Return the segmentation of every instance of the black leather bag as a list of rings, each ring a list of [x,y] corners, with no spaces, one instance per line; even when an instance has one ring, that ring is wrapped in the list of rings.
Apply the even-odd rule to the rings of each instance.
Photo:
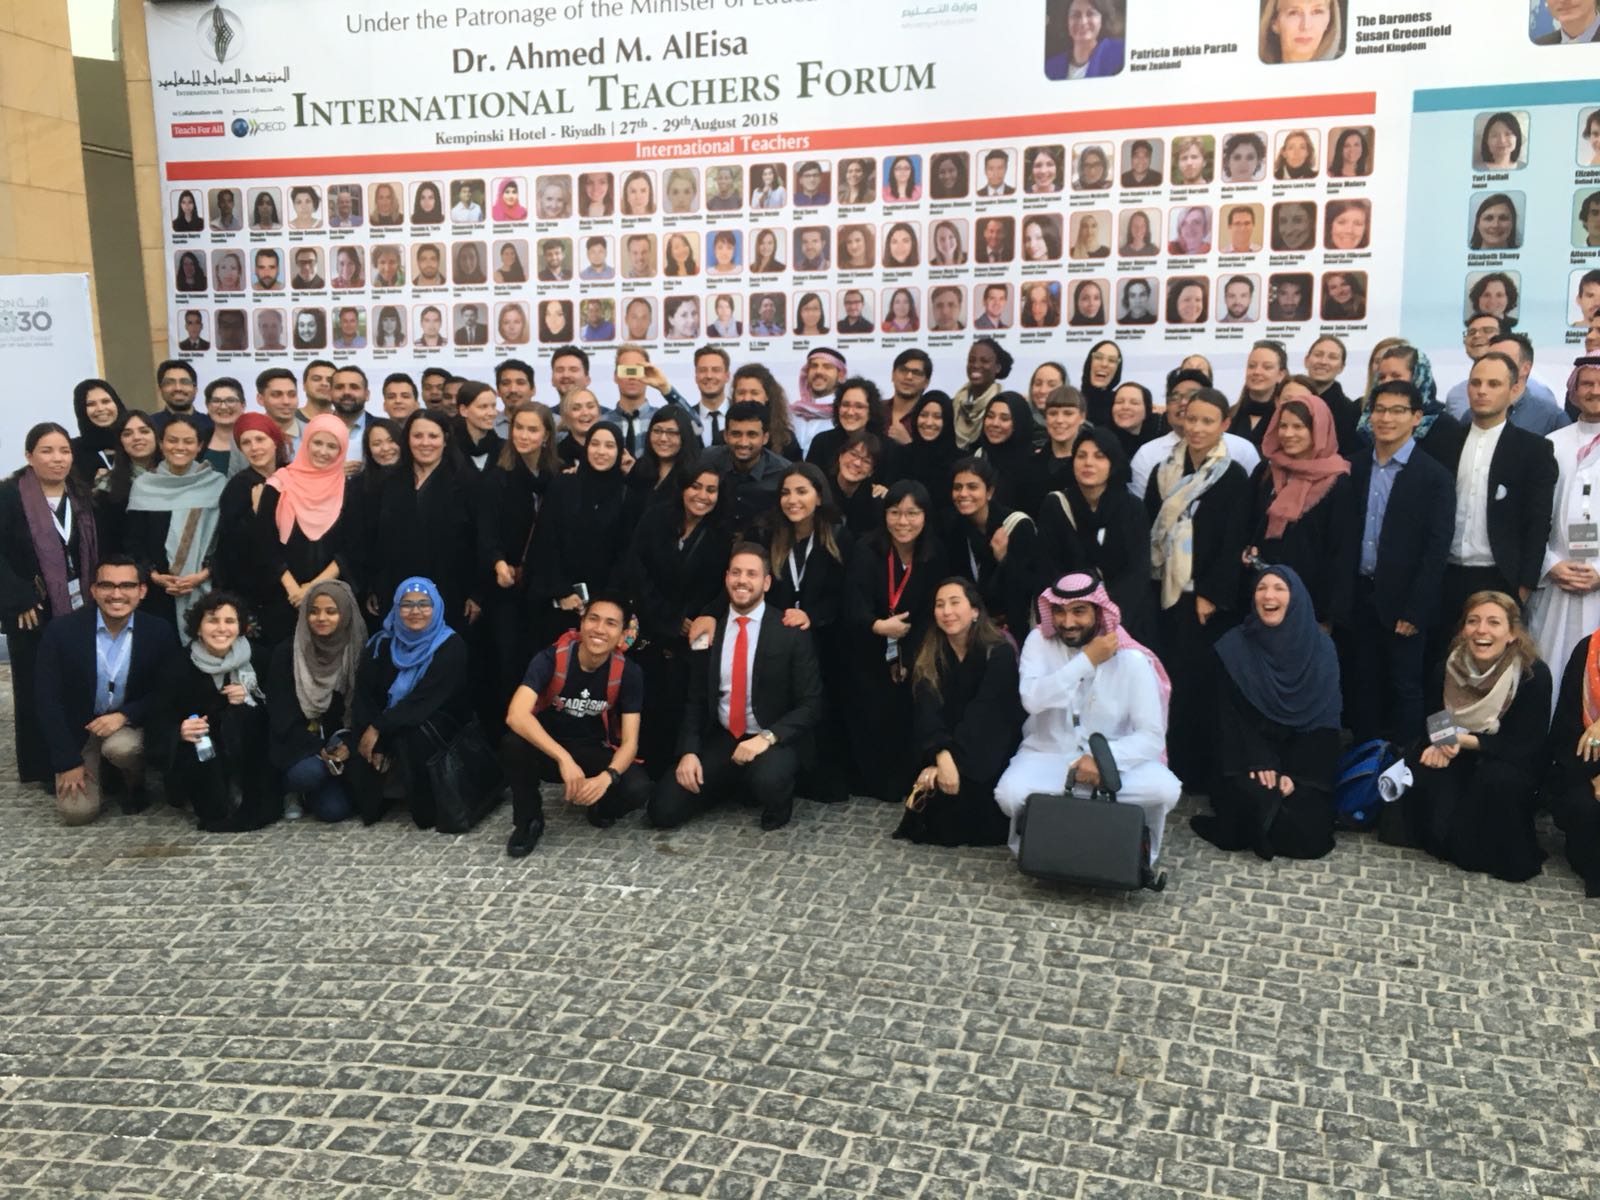
[[[470,831],[501,801],[505,780],[499,759],[475,716],[447,742],[429,724],[422,727],[436,748],[425,764],[434,799],[436,829],[442,833],[456,834]]]
[[[1101,733],[1090,737],[1090,750],[1101,776],[1101,783],[1088,798],[1072,794],[1074,779],[1069,773],[1064,792],[1031,794],[1019,819],[1019,869],[1023,874],[1055,883],[1130,891],[1146,887],[1159,891],[1165,887],[1165,875],[1155,876],[1149,868],[1149,844],[1143,811],[1136,805],[1119,803],[1120,777],[1108,744]]]

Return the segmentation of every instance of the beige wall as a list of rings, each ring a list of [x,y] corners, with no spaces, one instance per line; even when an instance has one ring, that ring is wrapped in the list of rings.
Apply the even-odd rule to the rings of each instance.
[[[88,273],[92,275],[92,255],[77,100],[66,0],[0,0],[0,273]],[[95,333],[98,347],[100,334],[98,316]]]
[[[153,362],[169,358],[168,327],[168,300],[163,223],[164,210],[157,158],[152,86],[143,3],[125,0],[119,5],[122,63],[126,83],[129,127],[138,213],[138,224]]]

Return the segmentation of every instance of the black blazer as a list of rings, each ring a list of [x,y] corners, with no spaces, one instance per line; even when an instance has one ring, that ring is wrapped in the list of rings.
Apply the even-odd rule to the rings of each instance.
[[[88,736],[84,728],[93,718],[97,684],[96,619],[99,609],[90,603],[47,624],[39,646],[35,685],[38,718],[53,772],[62,773],[82,765],[82,749]],[[125,700],[118,708],[132,726],[144,726],[147,708],[166,665],[179,649],[174,626],[155,614],[139,611],[134,616]]]
[[[1251,493],[1249,478],[1238,462],[1230,462],[1225,472],[1195,506],[1193,514],[1192,554],[1194,594],[1203,597],[1223,611],[1238,608],[1244,575],[1243,553],[1250,535]],[[1146,510],[1153,527],[1162,505],[1162,499],[1157,471],[1152,471],[1146,490]]]
[[[1453,478],[1436,460],[1422,451],[1420,445],[1413,446],[1411,456],[1396,478],[1379,535],[1373,584],[1375,609],[1386,630],[1402,619],[1422,630],[1436,623],[1442,576],[1453,533],[1455,494]],[[1374,459],[1370,449],[1354,457],[1350,482],[1354,502],[1356,538],[1356,572],[1360,569],[1361,540],[1364,534]]]
[[[752,707],[761,728],[776,734],[779,744],[793,747],[803,765],[810,762],[813,746],[813,731],[822,716],[823,686],[810,632],[783,626],[782,612],[769,603],[762,620],[752,666]],[[699,754],[705,734],[717,726],[722,648],[728,616],[726,608],[718,618],[710,650],[691,657],[689,693],[679,734],[678,755]]]
[[[1539,584],[1552,517],[1554,489],[1559,475],[1551,443],[1541,436],[1507,423],[1502,431],[1490,462],[1486,492],[1488,496],[1487,529],[1494,565],[1512,586],[1532,590]],[[1423,444],[1455,481],[1458,477],[1459,463],[1469,428],[1442,415],[1436,420]]]

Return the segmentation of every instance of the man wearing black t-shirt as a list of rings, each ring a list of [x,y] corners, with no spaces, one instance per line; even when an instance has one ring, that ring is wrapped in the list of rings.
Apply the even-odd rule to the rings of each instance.
[[[602,829],[649,800],[650,782],[643,769],[636,764],[644,677],[638,663],[622,658],[620,647],[630,614],[624,599],[602,595],[589,601],[575,639],[560,641],[535,656],[506,713],[508,730],[500,752],[512,787],[514,828],[507,845],[508,856],[523,857],[533,851],[544,829],[540,781],[561,782],[565,801],[588,809],[589,823]]]

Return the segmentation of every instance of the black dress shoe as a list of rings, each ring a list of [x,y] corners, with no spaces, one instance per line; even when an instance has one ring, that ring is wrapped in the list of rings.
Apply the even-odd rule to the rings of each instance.
[[[544,823],[541,819],[526,826],[515,826],[506,846],[507,855],[514,858],[526,857],[535,849],[544,831]]]
[[[763,810],[760,820],[760,828],[765,831],[772,831],[786,826],[790,821],[792,813],[792,806],[786,805],[780,808],[768,808]]]
[[[598,805],[590,805],[586,811],[587,821],[593,827],[599,829],[607,829],[615,824],[615,818],[602,815]]]
[[[150,807],[151,797],[147,789],[141,786],[133,789],[126,793],[115,797],[121,812],[127,815],[136,815],[144,812]]]

